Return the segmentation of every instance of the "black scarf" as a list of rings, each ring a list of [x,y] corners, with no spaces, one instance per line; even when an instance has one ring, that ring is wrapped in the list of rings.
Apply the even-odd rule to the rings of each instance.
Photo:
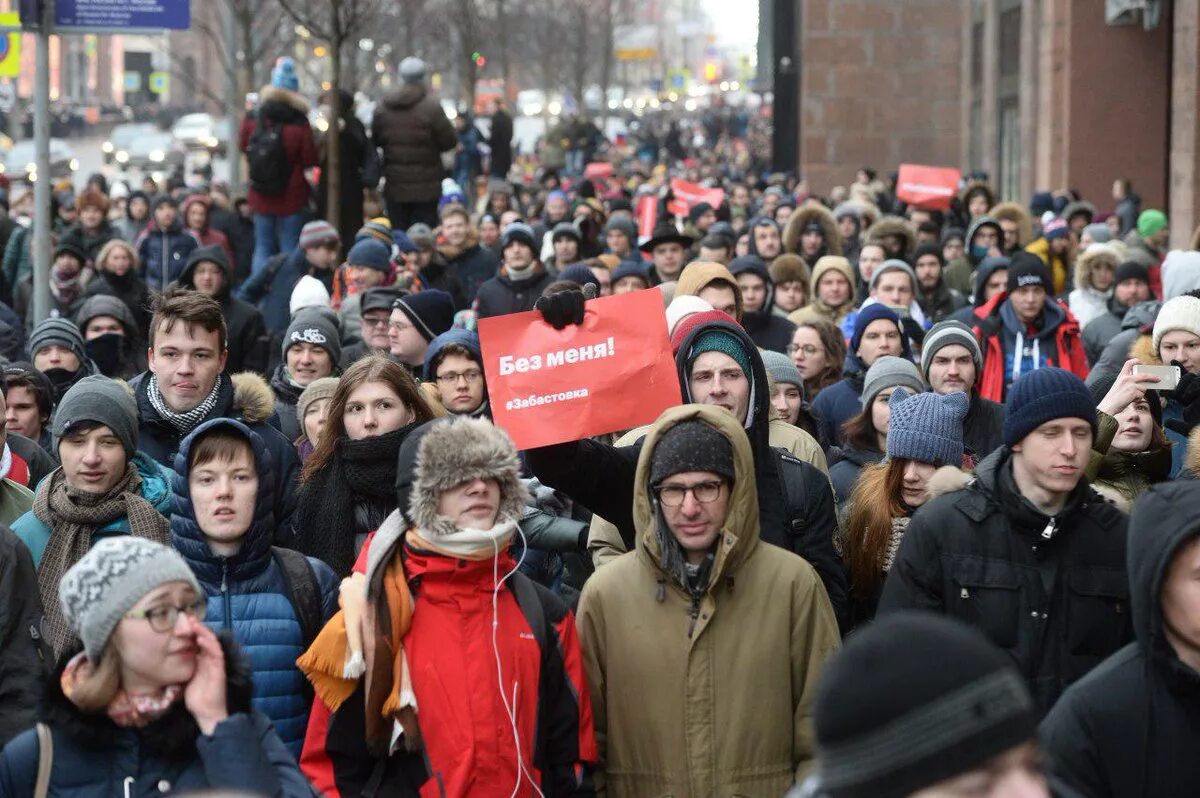
[[[414,423],[383,435],[357,440],[342,436],[328,465],[300,486],[295,515],[297,548],[305,554],[323,560],[341,577],[349,576],[357,555],[356,535],[374,531],[397,505],[395,489],[398,452],[403,441],[418,424]]]

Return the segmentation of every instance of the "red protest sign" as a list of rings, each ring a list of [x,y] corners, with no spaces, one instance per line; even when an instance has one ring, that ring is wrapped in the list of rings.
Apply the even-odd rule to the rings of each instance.
[[[583,175],[585,179],[593,180],[594,179],[604,179],[609,177],[613,174],[614,168],[612,163],[608,162],[591,162],[585,166]]]
[[[584,323],[557,331],[535,311],[481,319],[478,323],[490,403],[495,423],[509,433],[519,449],[534,448],[635,427],[654,421],[663,410],[681,403],[681,393],[670,345],[660,292],[644,290],[587,301]]]
[[[636,211],[639,239],[645,241],[652,237],[657,218],[657,197],[650,195],[644,195],[638,199]]]
[[[696,183],[676,178],[669,181],[674,198],[668,208],[673,215],[680,216],[687,215],[692,207],[703,202],[707,202],[715,209],[725,200],[725,191],[719,188],[712,189],[703,187]]]
[[[953,199],[957,193],[961,173],[959,169],[907,164],[901,164],[898,172],[896,197],[907,204],[930,210],[949,210]]]

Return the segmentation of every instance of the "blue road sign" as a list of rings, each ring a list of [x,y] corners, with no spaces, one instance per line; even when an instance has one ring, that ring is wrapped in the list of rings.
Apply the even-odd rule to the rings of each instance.
[[[190,25],[190,0],[57,0],[55,8],[55,26],[61,28],[113,29],[187,29]]]

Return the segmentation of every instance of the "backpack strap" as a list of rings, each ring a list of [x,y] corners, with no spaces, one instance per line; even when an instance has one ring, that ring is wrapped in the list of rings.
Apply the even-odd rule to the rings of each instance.
[[[38,767],[34,794],[34,798],[47,798],[49,790],[53,760],[53,740],[50,728],[45,724],[40,722],[35,725],[39,746]]]
[[[547,649],[546,619],[545,610],[532,580],[519,571],[513,574],[510,584],[518,605],[530,626],[541,651],[544,655]]]
[[[284,574],[289,596],[301,627],[304,649],[308,650],[323,626],[323,616],[319,588],[315,574],[306,556],[294,550],[273,546],[272,555]]]

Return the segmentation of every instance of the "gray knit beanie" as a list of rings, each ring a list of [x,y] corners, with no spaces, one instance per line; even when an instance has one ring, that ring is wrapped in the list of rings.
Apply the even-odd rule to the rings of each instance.
[[[922,344],[920,373],[927,379],[934,355],[943,347],[956,344],[964,347],[970,352],[977,374],[981,373],[983,357],[979,344],[970,327],[960,321],[946,320],[934,325],[927,333]]]
[[[787,355],[771,350],[761,350],[760,354],[767,374],[777,384],[787,384],[799,387],[803,396],[804,390],[804,380],[799,370]]]
[[[323,399],[331,399],[339,384],[339,377],[326,377],[315,380],[309,384],[300,395],[297,402],[297,417],[302,431],[305,416],[308,408],[312,403]]]
[[[68,348],[76,354],[82,364],[88,363],[89,358],[86,352],[82,336],[77,326],[66,318],[47,318],[36,325],[30,334],[28,349],[31,358],[36,358],[37,352],[41,349],[54,343]]]
[[[73,633],[82,640],[87,657],[93,662],[98,662],[109,639],[122,617],[148,593],[165,584],[180,581],[188,583],[202,599],[204,592],[184,559],[173,548],[147,539],[129,536],[117,536],[101,539],[74,565],[64,574],[59,585],[59,598],[64,618]]]
[[[323,348],[329,355],[335,369],[341,359],[341,344],[340,335],[335,323],[316,313],[300,314],[292,321],[285,334],[282,343],[282,354],[285,364],[288,350],[291,346],[301,343],[309,343]]]
[[[82,379],[70,388],[59,403],[52,422],[51,431],[54,437],[54,449],[56,453],[60,439],[74,426],[82,422],[91,422],[106,425],[121,442],[128,458],[132,458],[138,448],[139,435],[138,416],[136,403],[128,388],[123,384],[102,375],[92,375]]]
[[[868,409],[876,396],[883,389],[900,386],[904,387],[917,394],[926,391],[926,386],[915,364],[906,359],[893,356],[882,356],[866,371],[861,399],[861,408]]]
[[[942,395],[930,393],[919,393],[911,396],[897,389],[889,399],[890,419],[887,436],[887,457],[908,459],[940,466],[961,464],[963,453],[963,422],[969,407],[969,401],[965,393],[958,392]]]
[[[869,286],[869,291],[875,291],[880,278],[885,273],[891,271],[902,271],[909,276],[915,291],[918,283],[915,273],[911,266],[905,261],[898,259],[887,259],[874,271]]]

